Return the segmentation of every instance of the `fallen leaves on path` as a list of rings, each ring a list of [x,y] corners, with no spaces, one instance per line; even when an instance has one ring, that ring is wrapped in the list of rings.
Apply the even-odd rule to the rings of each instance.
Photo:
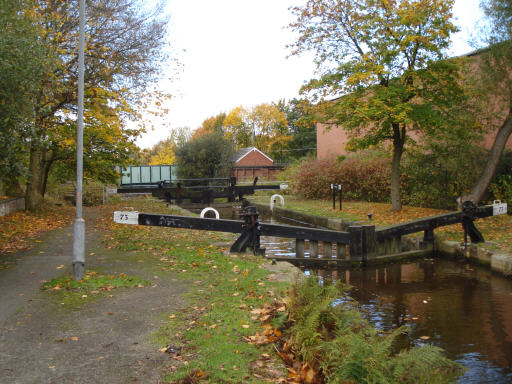
[[[28,211],[20,211],[1,217],[0,218],[0,254],[16,252],[22,250],[26,250],[32,247],[31,239],[35,238],[48,231],[65,226],[71,222],[73,217],[74,208],[70,207],[46,207],[40,212],[36,213],[32,213]],[[35,242],[41,242],[36,240]]]

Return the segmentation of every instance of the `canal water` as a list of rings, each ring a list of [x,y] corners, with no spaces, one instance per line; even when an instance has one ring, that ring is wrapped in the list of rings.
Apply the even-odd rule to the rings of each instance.
[[[418,260],[358,270],[303,270],[307,275],[316,274],[320,282],[333,279],[342,281],[352,286],[350,297],[357,301],[368,319],[379,329],[386,330],[402,326],[408,327],[408,334],[402,342],[411,345],[434,344],[444,349],[449,357],[461,363],[466,369],[465,374],[460,378],[459,383],[512,383],[512,280],[494,274],[486,268],[464,262],[441,258],[426,258]],[[262,237],[261,246],[266,249],[266,256],[295,256],[294,240],[266,237]]]

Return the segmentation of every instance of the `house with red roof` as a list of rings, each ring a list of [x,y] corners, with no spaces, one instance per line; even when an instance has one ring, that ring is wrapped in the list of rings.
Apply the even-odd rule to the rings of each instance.
[[[246,147],[238,150],[233,156],[234,167],[233,174],[238,180],[253,180],[256,176],[261,180],[275,180],[280,172],[284,169],[284,165],[275,164],[271,158],[263,152],[255,147]]]

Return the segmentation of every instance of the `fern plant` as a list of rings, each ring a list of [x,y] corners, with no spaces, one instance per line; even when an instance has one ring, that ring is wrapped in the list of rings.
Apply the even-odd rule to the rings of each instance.
[[[312,276],[299,281],[292,291],[288,307],[289,319],[288,334],[293,342],[294,352],[301,361],[321,372],[327,383],[357,383],[380,384],[407,383],[447,383],[456,379],[462,371],[461,366],[445,357],[441,349],[434,346],[415,347],[395,354],[392,346],[396,337],[407,331],[403,326],[389,333],[383,333],[377,330],[364,319],[355,302],[347,299],[347,288],[338,283],[330,285],[319,285],[316,277]]]

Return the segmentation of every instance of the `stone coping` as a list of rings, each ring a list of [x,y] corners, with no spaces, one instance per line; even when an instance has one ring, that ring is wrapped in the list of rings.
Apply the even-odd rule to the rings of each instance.
[[[24,197],[7,197],[9,198],[1,199],[0,200],[0,204],[2,204],[17,200],[22,199],[24,199]]]
[[[504,252],[503,250],[493,250],[481,247],[476,244],[469,244],[466,248],[462,242],[452,241],[439,241],[436,239],[434,247],[434,250],[443,254],[455,257],[465,257],[482,265],[489,267],[491,270],[508,277],[512,277],[512,254]]]

